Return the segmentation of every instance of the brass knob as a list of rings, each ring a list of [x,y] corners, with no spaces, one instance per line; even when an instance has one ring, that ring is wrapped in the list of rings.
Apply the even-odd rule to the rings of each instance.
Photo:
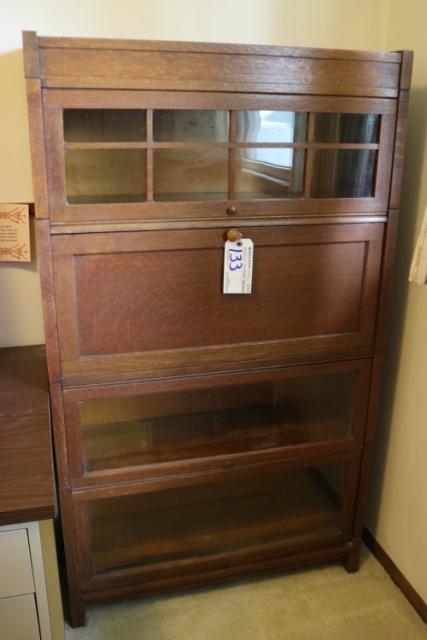
[[[242,239],[242,234],[238,229],[232,228],[227,231],[226,236],[227,240],[233,242],[234,242],[238,241]]]
[[[231,206],[226,209],[228,215],[235,215],[237,212],[237,210],[235,206]]]

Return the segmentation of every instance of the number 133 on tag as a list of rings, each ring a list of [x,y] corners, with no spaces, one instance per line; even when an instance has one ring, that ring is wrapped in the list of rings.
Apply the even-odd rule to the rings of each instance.
[[[253,263],[254,245],[252,240],[246,238],[236,241],[226,240],[224,250],[224,267],[223,294],[250,294],[252,291],[252,281]]]

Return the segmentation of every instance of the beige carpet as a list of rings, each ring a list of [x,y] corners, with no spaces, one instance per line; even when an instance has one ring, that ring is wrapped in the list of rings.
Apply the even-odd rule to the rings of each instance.
[[[361,569],[358,573],[350,575],[338,564],[283,574],[277,577],[240,582],[230,585],[171,595],[92,607],[88,609],[86,627],[79,629],[67,629],[67,640],[427,640],[427,628],[375,559],[365,550]]]

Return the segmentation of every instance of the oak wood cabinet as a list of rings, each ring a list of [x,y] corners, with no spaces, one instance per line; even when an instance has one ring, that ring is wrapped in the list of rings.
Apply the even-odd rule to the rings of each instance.
[[[379,393],[397,221],[411,62],[411,52],[380,53],[216,44],[49,38],[26,32],[24,39],[39,245],[59,492],[72,624],[82,624],[87,603],[342,558],[348,571],[357,570]],[[222,293],[224,240],[231,227],[254,242],[253,289],[249,295]]]

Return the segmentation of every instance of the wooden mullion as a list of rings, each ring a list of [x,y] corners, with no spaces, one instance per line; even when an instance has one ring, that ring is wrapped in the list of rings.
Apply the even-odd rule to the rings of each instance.
[[[146,185],[147,201],[152,202],[153,200],[153,131],[153,109],[147,109],[147,118],[146,127],[147,141],[147,145],[146,172]]]
[[[307,145],[305,165],[304,186],[304,198],[309,199],[310,197],[310,190],[312,173],[314,152],[312,147],[309,145],[313,145],[314,137],[314,113],[308,113],[307,136]]]
[[[73,150],[77,149],[82,150],[117,149],[144,149],[148,147],[148,143],[144,141],[140,141],[136,142],[66,142],[63,147],[67,150]]]
[[[379,144],[375,143],[296,143],[256,142],[246,142],[242,143],[222,142],[154,142],[150,143],[142,141],[140,142],[66,142],[63,147],[68,150],[129,149],[144,149],[148,148],[157,149],[183,149],[229,148],[233,149],[238,148],[275,148],[308,149],[354,149],[379,150]]]

